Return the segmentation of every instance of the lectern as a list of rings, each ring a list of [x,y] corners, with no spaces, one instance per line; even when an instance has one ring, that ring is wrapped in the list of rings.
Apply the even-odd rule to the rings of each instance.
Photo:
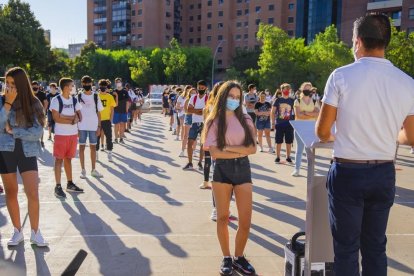
[[[328,209],[328,197],[326,187],[326,175],[315,175],[315,161],[317,149],[332,149],[334,143],[320,143],[315,134],[315,121],[291,121],[291,124],[304,144],[307,156],[308,163],[307,178],[307,191],[306,214],[305,230],[306,234],[304,276],[311,276],[311,271],[312,264],[319,263],[319,268],[322,263],[326,265],[327,273],[320,274],[315,271],[312,275],[331,275],[332,271],[332,265],[334,258],[332,237],[329,224]]]

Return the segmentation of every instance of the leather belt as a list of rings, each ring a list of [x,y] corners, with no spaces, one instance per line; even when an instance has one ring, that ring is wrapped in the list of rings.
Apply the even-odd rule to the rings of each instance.
[[[353,160],[341,158],[336,158],[336,156],[333,160],[336,162],[341,163],[346,163],[363,164],[377,164],[392,163],[395,161],[391,160]]]

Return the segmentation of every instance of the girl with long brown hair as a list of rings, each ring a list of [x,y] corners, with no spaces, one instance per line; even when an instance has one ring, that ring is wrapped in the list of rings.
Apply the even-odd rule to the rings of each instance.
[[[214,169],[212,186],[217,210],[217,233],[223,255],[223,260],[220,269],[221,275],[232,275],[233,267],[245,274],[252,275],[255,271],[251,264],[243,257],[250,230],[252,210],[252,183],[250,166],[248,155],[256,153],[256,131],[251,117],[242,112],[243,95],[240,84],[234,81],[227,81],[220,88],[212,110],[206,121],[206,126],[203,132],[204,149],[210,151],[211,155],[216,161]],[[229,243],[228,220],[231,194],[234,190],[239,218],[239,226],[236,234],[234,259],[231,258]]]
[[[31,243],[41,247],[49,246],[43,238],[39,229],[39,201],[38,190],[39,178],[38,173],[37,158],[40,152],[40,139],[43,133],[43,127],[45,123],[45,115],[42,104],[33,93],[29,79],[25,71],[22,68],[16,67],[8,70],[5,77],[6,81],[6,86],[5,93],[0,102],[0,173],[5,187],[7,208],[9,212],[14,229],[12,237],[8,242],[8,246],[16,246],[24,240],[17,197],[18,192],[17,173],[18,169],[22,179],[28,202],[28,210],[31,227]]]

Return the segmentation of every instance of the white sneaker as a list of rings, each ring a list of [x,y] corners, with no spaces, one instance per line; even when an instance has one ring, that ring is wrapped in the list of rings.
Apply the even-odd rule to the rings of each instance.
[[[175,139],[175,141],[180,141],[180,138],[177,136]]]
[[[49,243],[45,241],[39,229],[38,230],[36,234],[33,229],[31,232],[31,236],[30,240],[32,244],[36,245],[38,247],[46,247],[50,244]]]
[[[213,208],[210,218],[212,221],[217,221],[217,212],[216,208]]]
[[[414,154],[414,147],[412,147],[410,151],[411,154]]]
[[[184,151],[181,151],[180,155],[179,153],[179,157],[185,157],[185,155]]]
[[[86,170],[82,169],[80,177],[82,179],[86,179],[87,178],[86,174]]]
[[[113,152],[108,152],[108,160],[109,162],[113,162],[112,153]]]
[[[291,176],[298,177],[300,175],[300,171],[295,169],[292,173]]]
[[[210,182],[206,181],[205,181],[198,187],[201,189],[211,189],[211,185]]]
[[[92,170],[91,175],[96,178],[101,178],[104,176],[101,174],[95,169],[96,170]]]
[[[261,146],[260,152],[264,152],[263,146],[262,148]]]
[[[20,244],[24,239],[23,233],[20,229],[20,231],[16,228],[14,228],[14,231],[12,236],[8,242],[7,243],[8,246],[16,246]]]
[[[275,150],[273,148],[269,148],[269,153],[273,154],[274,152],[275,154]]]

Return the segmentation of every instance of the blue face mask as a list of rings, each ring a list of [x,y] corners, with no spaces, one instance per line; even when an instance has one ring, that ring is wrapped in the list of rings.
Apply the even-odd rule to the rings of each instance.
[[[236,99],[228,98],[227,101],[226,105],[227,109],[232,111],[236,110],[239,106],[240,104],[240,100]]]

